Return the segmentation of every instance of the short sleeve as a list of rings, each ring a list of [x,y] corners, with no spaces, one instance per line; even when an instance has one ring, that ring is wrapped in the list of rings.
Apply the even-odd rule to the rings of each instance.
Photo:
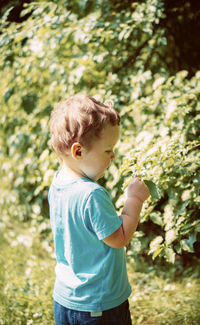
[[[90,219],[90,223],[94,232],[95,232],[99,240],[101,240],[107,237],[117,230],[121,225],[123,221],[119,218],[111,201],[109,195],[106,190],[102,188],[98,188],[93,191],[92,192],[88,198],[85,211],[86,217]]]

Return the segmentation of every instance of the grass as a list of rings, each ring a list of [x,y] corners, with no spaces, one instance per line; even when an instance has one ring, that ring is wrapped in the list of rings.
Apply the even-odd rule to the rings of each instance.
[[[196,325],[200,324],[200,283],[199,279],[191,275],[189,276],[181,276],[177,278],[168,271],[167,273],[158,268],[152,269],[148,271],[148,267],[142,272],[136,271],[132,265],[129,265],[129,277],[132,284],[133,292],[130,301],[133,324],[155,325],[165,325],[169,324],[174,325],[184,324],[191,325]]]
[[[55,261],[53,257],[53,249],[47,241],[40,242],[38,232],[42,230],[32,226],[31,228],[5,219],[0,225],[0,325],[29,325],[34,324],[47,325],[53,325],[52,294],[54,279],[54,271]],[[129,261],[128,266],[129,279],[132,285],[133,291],[129,301],[132,315],[133,325],[159,325],[163,324],[180,325],[178,324],[196,325],[200,324],[200,287],[199,270],[196,266],[188,268],[177,276],[177,272],[176,267],[161,267],[154,266],[149,263],[137,259]]]

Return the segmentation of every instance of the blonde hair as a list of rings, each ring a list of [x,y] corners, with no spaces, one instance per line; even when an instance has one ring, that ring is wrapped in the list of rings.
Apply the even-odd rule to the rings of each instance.
[[[50,131],[51,135],[50,144],[53,150],[59,155],[66,155],[72,144],[77,141],[88,149],[89,149],[95,137],[100,137],[102,129],[108,124],[114,126],[120,124],[120,117],[113,107],[111,101],[103,103],[91,97],[84,94],[76,94],[65,101],[55,105],[51,114],[50,125]]]

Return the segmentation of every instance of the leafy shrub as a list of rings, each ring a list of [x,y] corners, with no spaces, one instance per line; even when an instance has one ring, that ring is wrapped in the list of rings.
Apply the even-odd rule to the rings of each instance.
[[[48,146],[49,134],[48,121],[53,104],[79,91],[86,91],[100,99],[112,99],[122,118],[122,141],[118,147],[119,157],[100,183],[112,188],[111,195],[119,210],[123,199],[122,185],[128,182],[129,172],[135,172],[149,181],[153,181],[158,187],[159,197],[153,201],[148,201],[143,212],[139,231],[133,241],[133,252],[141,253],[147,251],[149,246],[154,258],[159,254],[164,256],[172,263],[175,259],[175,253],[180,254],[184,251],[191,253],[197,252],[200,227],[197,215],[199,207],[199,178],[198,174],[199,146],[197,140],[199,136],[199,72],[188,81],[186,71],[181,71],[171,78],[164,60],[160,59],[166,52],[166,45],[165,31],[161,22],[164,16],[164,3],[158,0],[134,3],[131,7],[126,2],[122,6],[111,1],[105,6],[103,1],[91,7],[89,12],[85,9],[79,16],[78,1],[75,9],[65,8],[64,0],[58,3],[48,1],[34,2],[27,5],[21,15],[30,17],[19,24],[7,22],[6,15],[1,19],[2,33],[0,37],[1,70],[0,89],[1,106],[0,119],[2,126],[0,130],[1,140],[0,162],[2,167],[0,172],[2,193],[0,200],[3,215],[8,215],[21,221],[30,220],[41,223],[41,233],[49,232],[45,220],[48,216],[47,191],[54,172],[58,165],[57,159]],[[121,158],[129,152],[121,166]],[[119,177],[112,177],[119,168]]]
[[[114,100],[118,109],[127,96],[129,79],[123,75],[125,89],[120,90],[120,75],[123,69],[117,72],[115,68],[119,66],[118,57],[124,69],[129,68],[129,57],[135,48],[139,47],[137,60],[146,53],[145,58],[149,55],[147,40],[152,37],[157,47],[156,39],[162,36],[159,28],[157,38],[150,30],[158,23],[163,11],[159,1],[154,1],[149,12],[149,23],[146,22],[149,3],[136,6],[134,16],[132,18],[132,10],[112,13],[112,1],[105,14],[104,10],[104,2],[98,11],[97,8],[88,15],[78,16],[75,8],[70,1],[71,11],[67,10],[64,0],[57,4],[53,1],[35,2],[26,5],[21,14],[22,17],[30,17],[20,23],[9,23],[7,20],[8,12],[1,19],[2,34],[0,36],[1,71],[0,90],[1,106],[0,119],[2,127],[0,131],[1,135],[1,146],[0,159],[2,167],[1,172],[1,184],[3,188],[1,203],[4,212],[23,221],[29,219],[47,216],[47,192],[57,161],[54,154],[49,152],[48,143],[49,136],[48,123],[50,112],[54,103],[80,91],[89,91],[91,95],[96,95],[103,100],[109,98]],[[129,41],[133,32],[139,35],[143,29],[144,40],[136,39],[131,46]],[[124,43],[124,47],[120,46],[119,42]],[[118,33],[124,30],[123,35]],[[124,21],[123,30],[121,25]]]
[[[155,80],[151,94],[135,101],[129,108],[128,114],[132,115],[136,126],[134,132],[129,129],[124,132],[125,151],[129,151],[123,163],[119,170],[119,174],[124,174],[125,186],[129,183],[132,173],[136,174],[145,179],[150,180],[157,184],[159,195],[155,195],[145,205],[139,229],[142,236],[138,238],[139,243],[136,247],[136,251],[149,247],[149,252],[154,258],[159,254],[166,257],[167,261],[174,262],[176,253],[181,255],[184,251],[192,253],[199,253],[200,227],[199,213],[200,203],[200,177],[199,173],[200,147],[199,137],[200,133],[200,107],[199,103],[200,95],[200,75],[199,71],[191,80],[186,80],[187,72],[183,70],[170,79],[160,78]],[[118,205],[120,205],[121,197]]]

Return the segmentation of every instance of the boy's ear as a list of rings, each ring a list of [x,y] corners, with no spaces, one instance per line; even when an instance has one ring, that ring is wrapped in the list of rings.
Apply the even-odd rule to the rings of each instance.
[[[76,142],[72,144],[71,149],[71,153],[72,157],[76,160],[80,159],[82,155],[82,147],[80,143],[78,142]]]

